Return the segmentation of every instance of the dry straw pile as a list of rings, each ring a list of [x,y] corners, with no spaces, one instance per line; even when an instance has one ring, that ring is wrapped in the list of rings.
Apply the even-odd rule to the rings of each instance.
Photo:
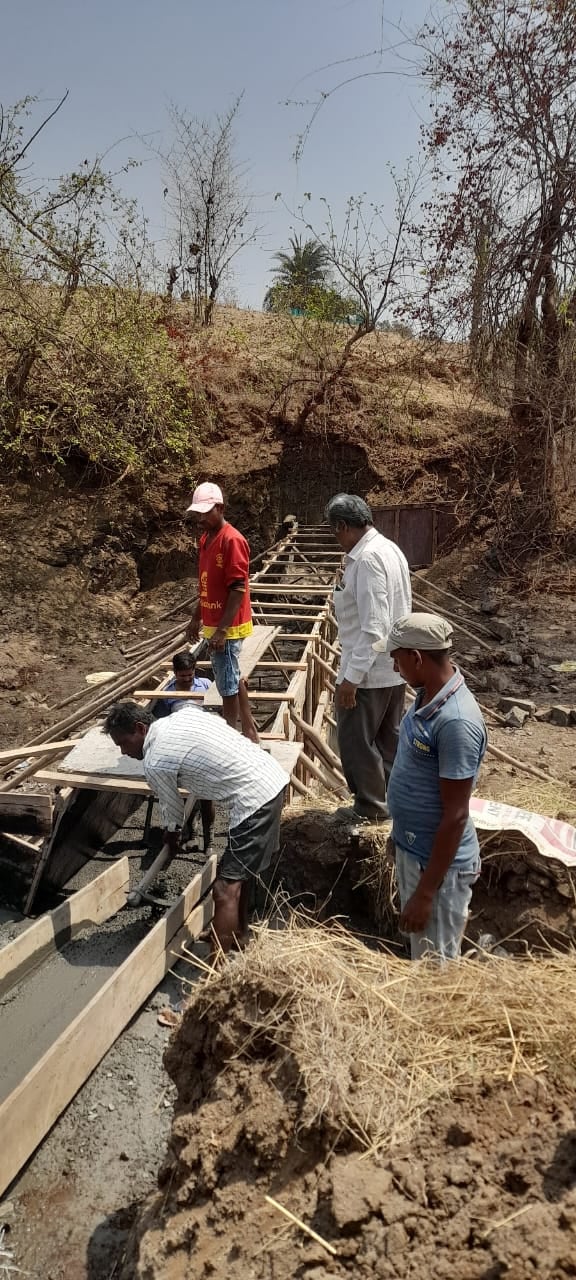
[[[346,1130],[368,1151],[384,1150],[411,1135],[432,1105],[460,1085],[482,1081],[511,1081],[523,1074],[562,1077],[576,1066],[576,954],[550,954],[548,958],[521,962],[496,958],[470,959],[442,968],[427,960],[414,964],[368,948],[343,931],[295,922],[282,932],[261,928],[246,952],[220,970],[210,971],[191,997],[191,1016],[195,1019],[215,1018],[226,1030],[231,1058],[267,1058],[272,1073],[290,1063],[302,1087],[301,1123],[306,1127],[322,1122],[337,1136]]]

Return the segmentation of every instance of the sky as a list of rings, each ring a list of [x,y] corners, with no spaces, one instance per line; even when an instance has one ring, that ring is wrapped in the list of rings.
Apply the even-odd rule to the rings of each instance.
[[[346,62],[399,39],[396,24],[415,27],[426,18],[430,0],[202,0],[35,0],[18,0],[3,12],[0,60],[0,95],[5,107],[31,94],[38,97],[46,114],[68,88],[69,100],[36,142],[32,156],[36,173],[50,179],[109,149],[108,162],[114,168],[131,156],[141,163],[122,180],[125,190],[140,201],[161,256],[168,257],[168,235],[161,169],[143,139],[160,146],[169,140],[168,107],[172,101],[190,114],[206,117],[225,110],[239,93],[244,93],[236,130],[237,159],[245,164],[262,234],[237,260],[233,285],[239,304],[259,309],[269,281],[274,252],[285,247],[294,224],[291,214],[307,190],[313,193],[313,217],[319,217],[318,199],[325,196],[337,216],[349,196],[365,192],[370,200],[392,207],[392,190],[387,165],[401,169],[417,152],[424,101],[417,75],[392,54]],[[298,163],[293,157],[297,141],[321,92],[364,70],[380,72],[344,86],[324,102]]]

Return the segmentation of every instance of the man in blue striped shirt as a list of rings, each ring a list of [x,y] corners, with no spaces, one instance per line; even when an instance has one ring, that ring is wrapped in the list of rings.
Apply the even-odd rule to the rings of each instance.
[[[412,959],[431,952],[443,960],[458,957],[474,883],[481,871],[478,837],[469,813],[469,802],[487,745],[486,729],[480,708],[450,656],[452,627],[446,620],[434,614],[412,613],[397,621],[386,640],[374,646],[391,654],[395,668],[416,691],[416,699],[401,722],[398,748],[388,786],[388,804],[393,823],[392,838],[395,844],[397,877],[401,906],[401,927],[410,934]]]
[[[131,700],[113,705],[103,727],[124,755],[143,760],[146,780],[158,798],[164,837],[174,856],[178,855],[184,816],[184,791],[207,800],[229,803],[230,826],[228,842],[219,866],[213,892],[215,909],[213,927],[219,946],[225,952],[247,932],[250,887],[269,866],[280,845],[280,819],[285,789],[290,779],[271,755],[229,726],[221,717],[204,713],[200,708],[188,707],[155,723],[151,713]]]

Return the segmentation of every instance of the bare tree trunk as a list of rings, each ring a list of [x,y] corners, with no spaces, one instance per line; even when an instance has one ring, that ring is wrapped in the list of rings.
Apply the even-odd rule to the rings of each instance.
[[[305,400],[290,430],[290,434],[301,435],[311,414],[325,402],[329,393],[339,381],[348,363],[354,345],[370,332],[369,328],[361,325],[351,336],[347,341],[336,365],[329,374],[323,377],[319,385]]]

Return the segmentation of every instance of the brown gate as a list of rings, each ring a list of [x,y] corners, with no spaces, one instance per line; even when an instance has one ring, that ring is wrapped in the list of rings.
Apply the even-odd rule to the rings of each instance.
[[[447,504],[432,506],[418,505],[392,506],[373,509],[373,517],[376,528],[386,536],[397,542],[405,554],[411,568],[422,568],[432,564],[455,523],[454,510]]]

